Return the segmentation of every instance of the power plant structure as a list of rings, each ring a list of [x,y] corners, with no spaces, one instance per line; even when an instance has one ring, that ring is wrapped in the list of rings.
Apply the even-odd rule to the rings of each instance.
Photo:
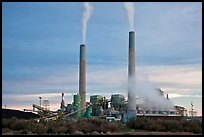
[[[73,102],[66,105],[64,99],[64,93],[62,93],[62,97],[60,105],[60,109],[56,111],[51,111],[46,107],[41,107],[41,101],[40,106],[33,103],[33,110],[38,109],[38,114],[47,120],[55,120],[59,118],[65,119],[76,118],[74,119],[91,118],[98,118],[105,119],[109,121],[122,121],[127,122],[130,118],[137,117],[149,117],[154,118],[154,117],[158,118],[175,119],[181,119],[187,115],[187,111],[184,107],[174,106],[171,109],[167,108],[156,107],[150,103],[148,104],[149,100],[144,100],[145,103],[136,103],[136,92],[134,86],[136,78],[135,63],[135,34],[134,30],[129,32],[128,65],[128,89],[127,87],[128,94],[128,98],[126,101],[124,95],[120,94],[112,94],[110,99],[107,98],[100,95],[90,95],[90,101],[86,102],[86,49],[85,44],[80,44],[80,52],[79,75],[79,93],[73,95]],[[164,97],[164,92],[160,89],[154,89],[157,94],[167,102],[171,101],[168,96]],[[154,92],[153,90],[149,92]]]
[[[79,75],[79,93],[81,97],[81,108],[85,108],[86,106],[86,49],[85,44],[81,44],[80,47],[80,60]],[[84,114],[85,112],[83,109],[82,113]]]
[[[77,94],[73,95],[73,102],[69,104],[65,105],[65,108],[61,108],[56,111],[51,111],[45,108],[38,106],[40,105],[33,104],[33,110],[34,108],[39,110],[39,115],[47,121],[49,120],[64,119],[81,119],[94,118],[105,119],[109,121],[121,121],[126,122],[131,118],[134,116],[141,117],[155,118],[180,120],[184,119],[187,115],[187,111],[184,107],[176,106],[175,105],[173,109],[157,109],[145,107],[143,103],[138,103],[136,106],[135,114],[131,113],[131,115],[128,113],[129,107],[128,108],[129,103],[122,94],[112,94],[110,99],[107,98],[100,95],[94,95],[90,96],[90,101],[85,103],[86,104],[85,108],[81,108],[81,98],[80,94]],[[162,94],[160,95],[169,102],[169,98],[165,98]],[[82,111],[86,112],[83,115]],[[158,92],[160,90],[154,90]]]

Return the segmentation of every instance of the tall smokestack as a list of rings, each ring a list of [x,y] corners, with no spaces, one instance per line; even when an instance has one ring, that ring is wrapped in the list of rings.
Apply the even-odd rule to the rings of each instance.
[[[79,70],[80,68],[79,81],[79,93],[81,97],[81,108],[87,107],[86,106],[86,49],[85,44],[81,44],[80,47],[80,66]],[[82,111],[82,113],[85,113],[85,111]]]
[[[135,113],[136,111],[136,95],[134,90],[135,90],[134,86],[135,82],[135,35],[134,31],[130,31],[129,34],[129,52],[128,69],[128,113]]]

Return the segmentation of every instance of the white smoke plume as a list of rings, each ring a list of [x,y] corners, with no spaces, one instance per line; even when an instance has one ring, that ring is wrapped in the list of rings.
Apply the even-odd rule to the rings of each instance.
[[[130,30],[134,30],[134,3],[132,2],[123,2],[124,8],[126,12],[128,19]]]
[[[93,8],[90,3],[91,2],[84,2],[83,5],[84,9],[82,21],[82,43],[85,43],[86,41],[86,34],[87,26],[88,22],[93,10]]]
[[[174,109],[174,105],[172,101],[171,100],[167,100],[166,97],[160,94],[159,90],[156,90],[158,87],[151,82],[148,77],[149,76],[142,74],[142,76],[140,71],[138,74],[137,72],[135,83],[131,85],[129,85],[129,88],[131,88],[130,92],[131,91],[135,93],[130,93],[134,96],[138,96],[136,97],[142,98],[140,99],[135,99],[134,103],[138,104],[140,102],[141,104],[141,99],[143,100],[143,105],[146,109],[161,110],[172,110]]]

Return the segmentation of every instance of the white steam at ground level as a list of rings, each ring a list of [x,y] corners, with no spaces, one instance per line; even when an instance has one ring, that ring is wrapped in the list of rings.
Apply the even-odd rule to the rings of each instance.
[[[130,84],[128,85],[131,90],[130,91],[133,97],[134,95],[135,97],[135,101],[137,105],[140,104],[142,99],[142,105],[143,109],[151,110],[155,110],[157,111],[161,110],[163,111],[168,110],[172,110],[174,109],[174,105],[173,102],[169,100],[165,97],[164,96],[161,90],[149,80],[147,76],[138,74],[136,74],[136,77],[134,83],[132,80],[132,84]]]

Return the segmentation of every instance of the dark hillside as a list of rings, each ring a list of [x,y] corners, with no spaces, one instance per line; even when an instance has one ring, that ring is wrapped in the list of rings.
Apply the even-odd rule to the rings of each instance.
[[[31,112],[25,112],[17,110],[7,109],[2,109],[2,118],[8,118],[15,117],[21,119],[30,119],[37,118],[40,117],[36,114]]]

